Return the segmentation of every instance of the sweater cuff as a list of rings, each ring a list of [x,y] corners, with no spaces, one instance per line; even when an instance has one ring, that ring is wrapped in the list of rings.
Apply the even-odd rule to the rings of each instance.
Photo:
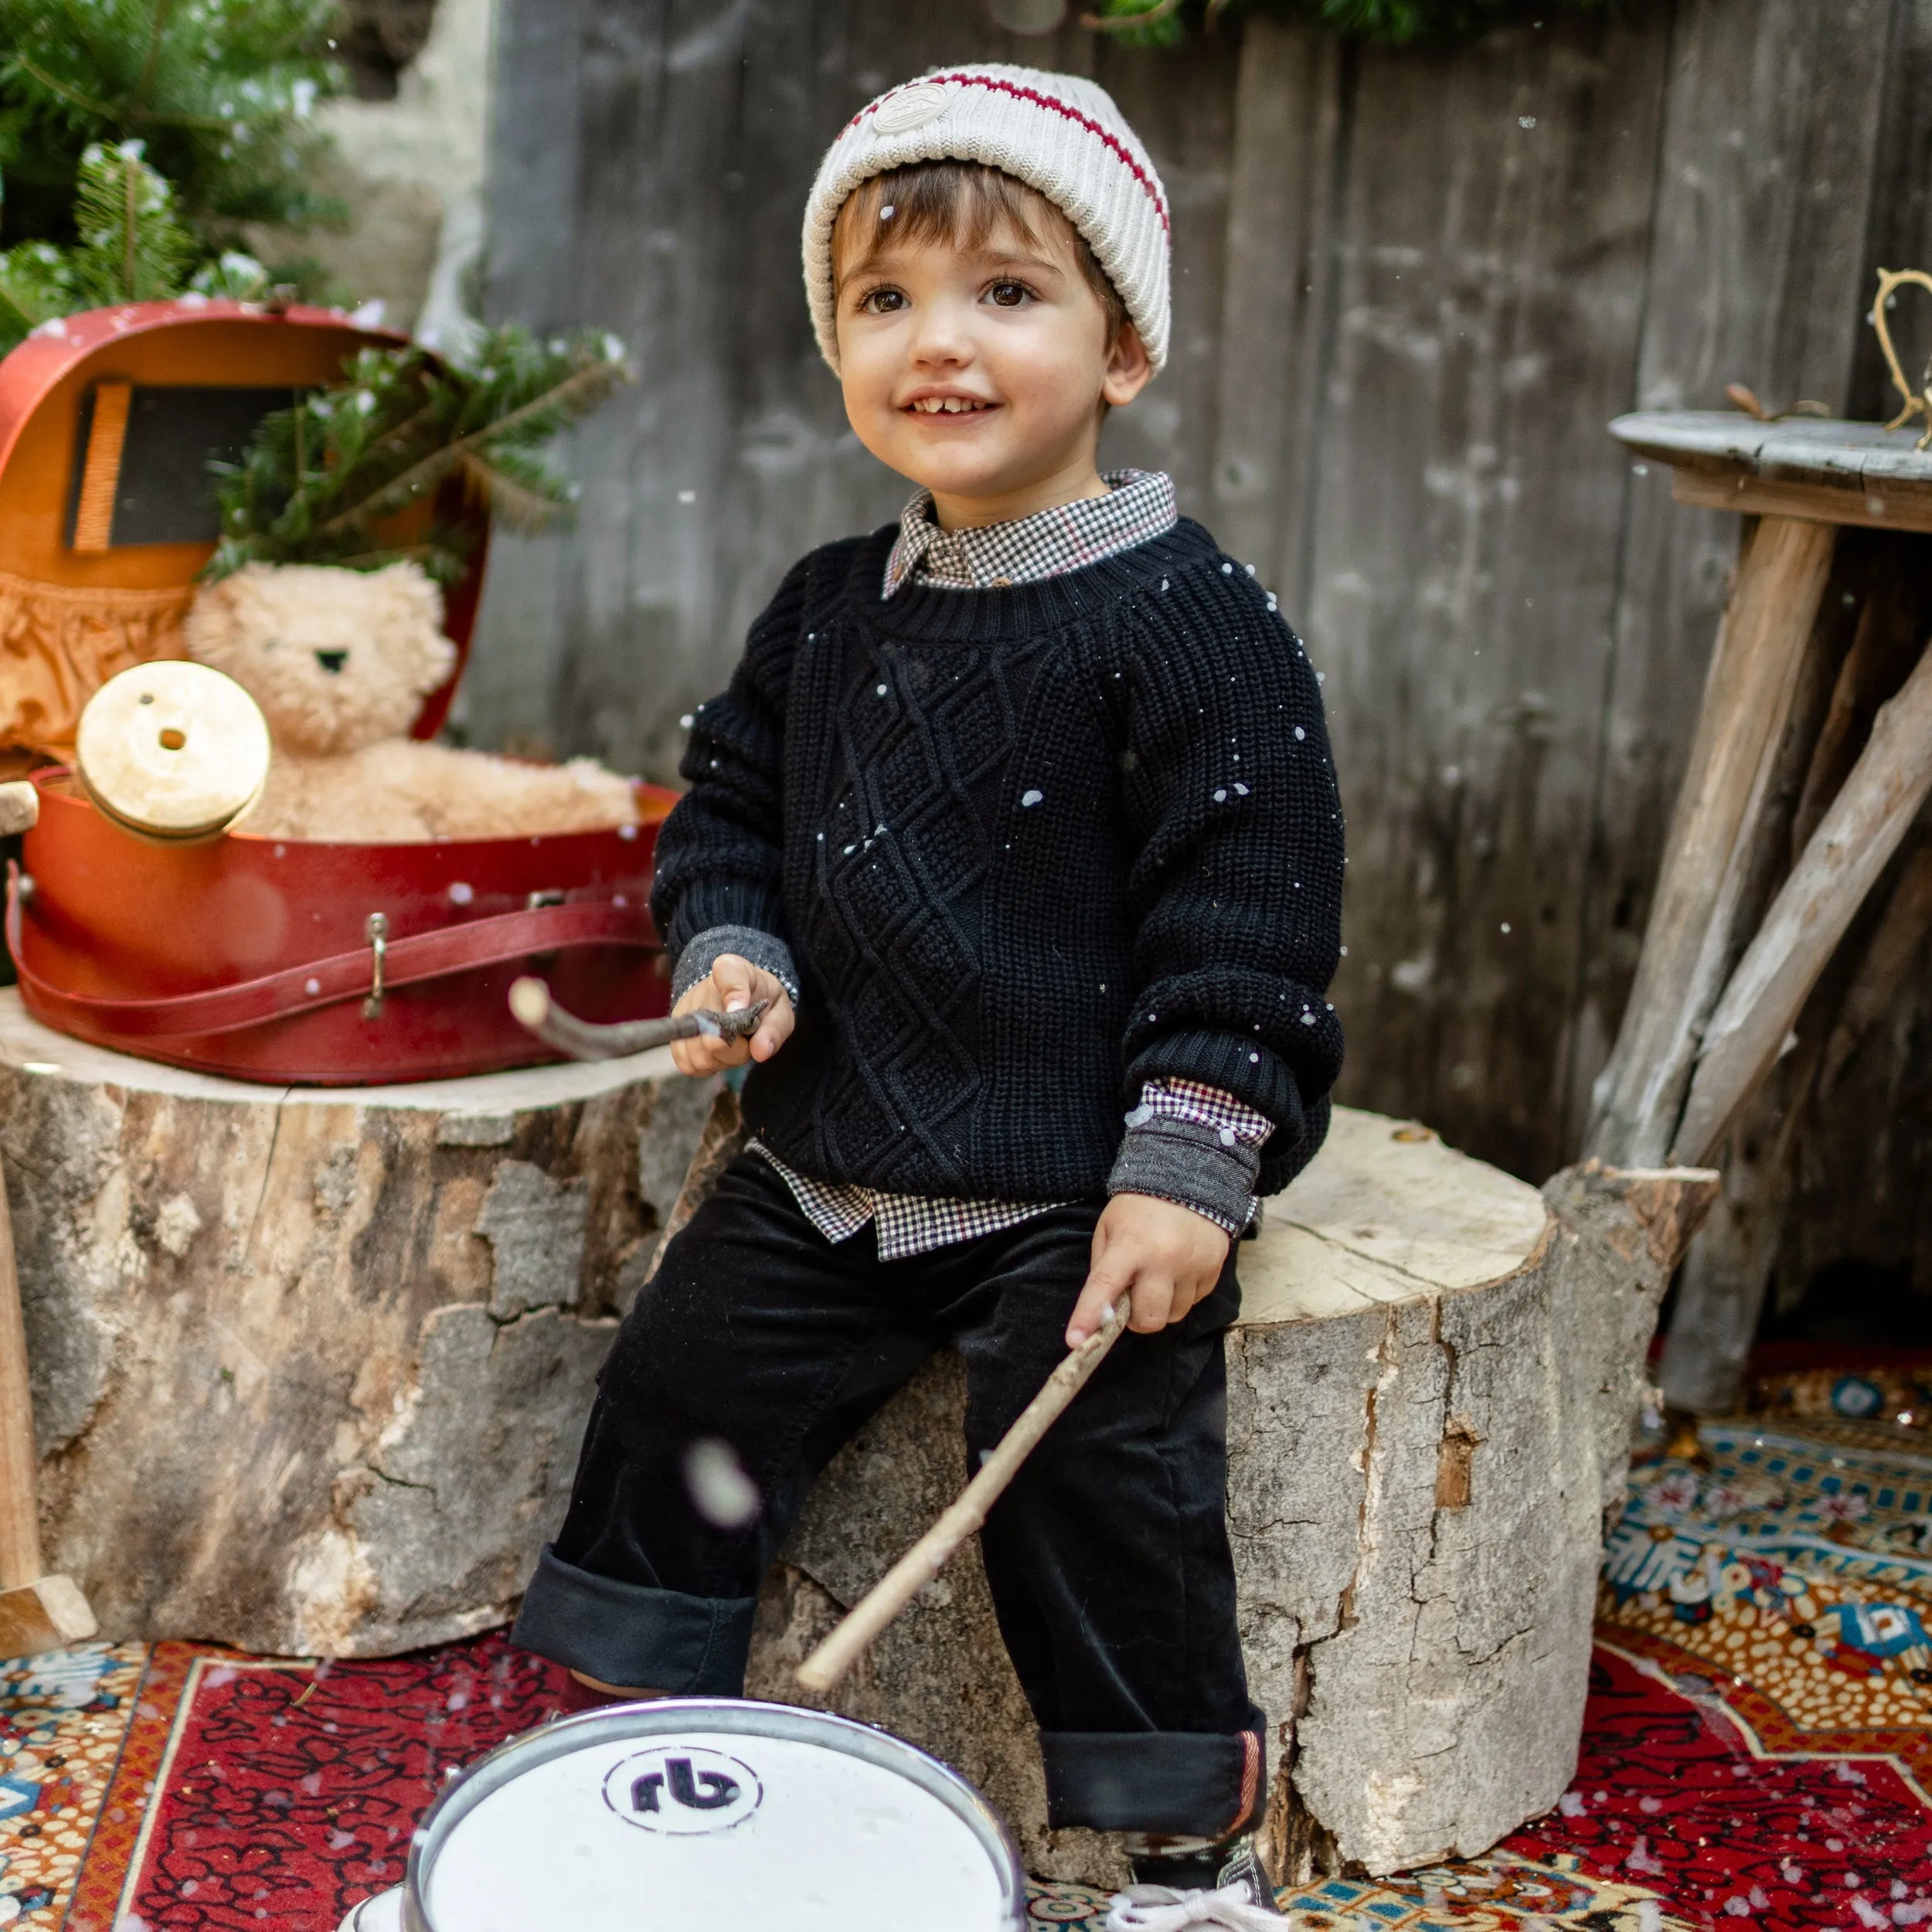
[[[1139,1121],[1126,1134],[1107,1182],[1108,1194],[1133,1192],[1168,1199],[1201,1214],[1232,1234],[1239,1234],[1252,1218],[1259,1153],[1226,1134],[1191,1121],[1156,1115]]]
[[[768,972],[778,980],[795,1008],[801,1003],[796,968],[790,949],[777,937],[751,927],[724,925],[711,927],[692,937],[679,956],[672,981],[672,1005],[694,985],[707,978],[718,958],[730,953],[745,958],[754,967]]]

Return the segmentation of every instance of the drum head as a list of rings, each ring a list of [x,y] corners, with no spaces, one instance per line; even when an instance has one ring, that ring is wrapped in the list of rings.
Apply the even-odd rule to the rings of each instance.
[[[412,1932],[526,1932],[542,1925],[583,1932],[634,1932],[638,1926],[699,1927],[713,1932],[1018,1932],[1025,1924],[1024,1879],[1009,1836],[983,1799],[954,1773],[902,1741],[847,1720],[786,1707],[711,1700],[669,1700],[583,1714],[500,1747],[451,1787],[424,1821],[410,1856],[405,1919]]]

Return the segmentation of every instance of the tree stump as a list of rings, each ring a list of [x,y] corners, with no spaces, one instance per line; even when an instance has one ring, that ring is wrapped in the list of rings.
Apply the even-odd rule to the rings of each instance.
[[[1575,1770],[1604,1513],[1619,1505],[1645,1348],[1671,1269],[1716,1185],[1705,1172],[1566,1169],[1541,1192],[1447,1149],[1428,1130],[1340,1108],[1327,1145],[1243,1251],[1243,1314],[1230,1346],[1230,1506],[1250,1684],[1277,1740],[1265,1849],[1282,1879],[1350,1862],[1378,1874],[1480,1850],[1555,1803]],[[967,1550],[888,1632],[828,1705],[920,1743],[977,1781],[1018,1832],[1030,1871],[1109,1885],[1125,1876],[1117,1846],[1100,1834],[1047,1832],[1035,1731],[1001,1645],[976,1550]],[[885,1408],[826,1471],[760,1600],[751,1694],[801,1702],[792,1669],[964,1483],[961,1369],[945,1355]]]
[[[0,1155],[12,1213],[30,1359],[43,1542],[51,1563],[81,1584],[109,1637],[216,1638],[257,1653],[377,1656],[454,1638],[506,1620],[545,1538],[560,1521],[594,1383],[617,1318],[643,1280],[714,1090],[673,1073],[668,1054],[388,1088],[288,1089],[215,1079],[101,1050],[42,1028],[0,992]]]

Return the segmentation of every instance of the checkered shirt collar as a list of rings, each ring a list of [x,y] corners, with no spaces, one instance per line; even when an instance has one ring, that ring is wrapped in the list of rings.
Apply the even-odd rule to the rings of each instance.
[[[946,532],[931,518],[932,495],[923,490],[906,505],[886,570],[883,596],[889,600],[909,579],[929,587],[981,590],[1042,580],[1066,573],[1158,536],[1172,528],[1178,519],[1174,485],[1165,473],[1124,469],[1105,474],[1109,495],[1074,502],[1007,522]]]

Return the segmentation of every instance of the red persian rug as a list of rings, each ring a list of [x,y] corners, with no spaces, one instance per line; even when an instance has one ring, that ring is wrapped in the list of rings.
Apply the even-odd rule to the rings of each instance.
[[[509,1648],[499,1632],[469,1642],[402,1659],[341,1665],[260,1662],[189,1644],[162,1643],[151,1650],[114,1771],[65,1918],[47,1921],[74,1932],[332,1932],[352,1904],[400,1882],[413,1826],[450,1774],[484,1751],[558,1713],[563,1672]]]
[[[1932,1926],[1932,1443],[1920,1432],[1838,1420],[1709,1426],[1699,1458],[1640,1468],[1611,1546],[1579,1774],[1555,1810],[1482,1858],[1383,1881],[1331,1879],[1282,1894],[1281,1905],[1306,1932],[1714,1932]],[[332,1932],[355,1903],[399,1881],[413,1826],[453,1770],[560,1708],[563,1675],[491,1634],[412,1658],[346,1664],[252,1659],[194,1645],[98,1646],[0,1667],[0,1925],[76,1932]],[[1030,1903],[1036,1923],[1098,1928],[1105,1902],[1083,1887],[1039,1885]]]

